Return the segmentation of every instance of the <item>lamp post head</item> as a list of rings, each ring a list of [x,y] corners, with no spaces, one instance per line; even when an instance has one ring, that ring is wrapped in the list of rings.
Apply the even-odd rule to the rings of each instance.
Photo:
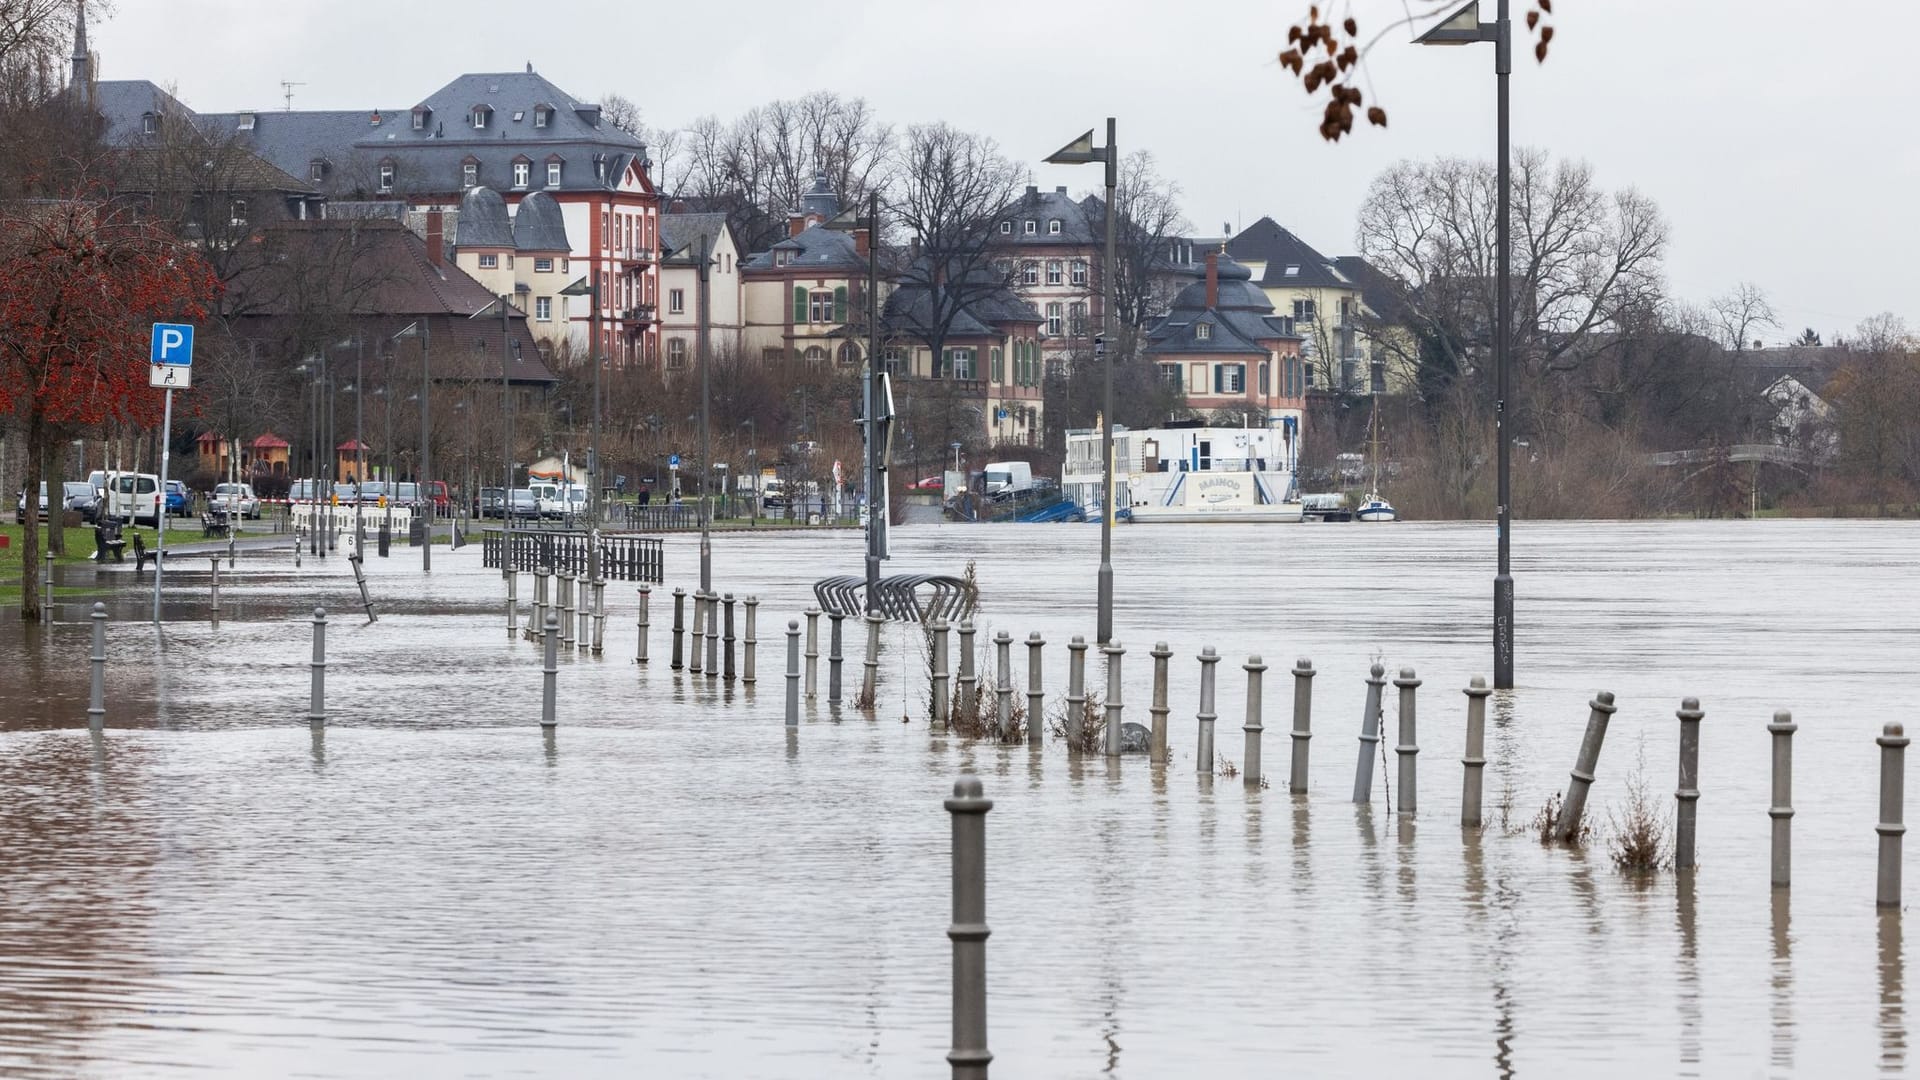
[[[1414,39],[1414,44],[1427,45],[1462,45],[1492,40],[1492,25],[1484,25],[1480,22],[1478,0],[1469,1],[1435,26]]]
[[[1086,133],[1046,157],[1044,161],[1050,164],[1067,164],[1104,163],[1106,159],[1104,148],[1096,148],[1093,143],[1093,130],[1089,129]]]

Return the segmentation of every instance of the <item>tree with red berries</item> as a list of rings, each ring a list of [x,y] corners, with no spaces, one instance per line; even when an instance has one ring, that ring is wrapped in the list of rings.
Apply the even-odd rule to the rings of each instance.
[[[0,412],[12,414],[26,439],[27,491],[37,492],[59,429],[109,422],[148,426],[159,420],[161,397],[147,383],[149,328],[154,321],[198,321],[219,287],[205,261],[178,237],[137,214],[131,204],[84,189],[65,196],[0,202]],[[23,553],[22,616],[37,619],[42,601],[35,568],[39,560],[38,500],[28,497]]]

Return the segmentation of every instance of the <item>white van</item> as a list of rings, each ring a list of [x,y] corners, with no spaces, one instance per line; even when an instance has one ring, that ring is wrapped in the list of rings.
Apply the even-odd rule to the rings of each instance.
[[[125,521],[130,520],[135,524],[147,524],[157,528],[160,520],[161,495],[159,477],[155,474],[111,472],[105,474],[104,492],[106,512]]]
[[[527,489],[534,497],[540,517],[558,519],[564,515],[566,508],[560,485],[550,481],[530,480],[527,485]]]

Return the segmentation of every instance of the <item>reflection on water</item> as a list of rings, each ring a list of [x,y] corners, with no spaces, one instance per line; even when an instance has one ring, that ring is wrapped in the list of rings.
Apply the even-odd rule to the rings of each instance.
[[[878,717],[816,703],[788,730],[775,637],[757,653],[766,694],[667,669],[666,622],[655,622],[651,665],[634,664],[633,595],[609,618],[606,656],[561,656],[562,732],[540,733],[538,650],[500,634],[501,578],[449,551],[429,580],[394,562],[368,566],[381,622],[342,618],[329,628],[328,729],[304,731],[311,607],[354,608],[352,578],[330,564],[247,563],[222,581],[228,614],[209,626],[202,582],[182,572],[164,636],[141,624],[143,595],[112,598],[107,735],[85,735],[86,626],[0,627],[0,1076],[228,1075],[915,1076],[940,1070],[949,1041],[949,820],[939,803],[959,771],[988,783],[991,1028],[996,1077],[1191,1075],[1650,1076],[1903,1072],[1907,1059],[1900,915],[1864,916],[1873,881],[1872,795],[1853,779],[1875,760],[1860,690],[1901,676],[1911,618],[1876,598],[1920,593],[1914,525],[1725,523],[1532,525],[1517,550],[1527,619],[1519,689],[1491,696],[1485,830],[1457,832],[1458,759],[1429,754],[1426,829],[1389,809],[1385,761],[1373,804],[1352,805],[1352,750],[1323,753],[1301,798],[1201,773],[1190,786],[1201,647],[1311,657],[1317,727],[1350,748],[1370,662],[1420,668],[1433,686],[1459,686],[1488,666],[1482,623],[1490,531],[1480,527],[1118,530],[1121,630],[1169,641],[1170,765],[973,742],[924,728],[924,656],[904,626],[885,636]],[[1645,726],[1649,774],[1667,774],[1677,747],[1665,704],[1692,694],[1752,723],[1708,747],[1699,830],[1715,852],[1710,869],[1635,885],[1605,859],[1605,811],[1622,804],[1629,755],[1603,756],[1587,811],[1602,830],[1586,853],[1543,849],[1525,825],[1566,776],[1594,690],[1618,694],[1617,737]],[[988,623],[1057,643],[1089,630],[1088,531],[903,529],[893,572],[953,572],[976,557]],[[716,578],[763,597],[763,623],[776,627],[809,602],[814,567],[858,565],[858,538],[778,535],[717,540]],[[1796,817],[1798,921],[1767,879],[1767,717],[1783,706],[1814,717],[1796,738],[1802,782],[1821,798]],[[1278,536],[1292,564],[1316,567],[1312,603],[1280,602],[1221,567],[1271,567]],[[1461,746],[1465,705],[1446,693],[1421,718],[1434,746]],[[1780,620],[1778,581],[1829,601]],[[1140,664],[1122,698],[1147,701],[1152,666]],[[1050,696],[1063,690],[1064,650],[1052,646]],[[691,543],[673,539],[667,565],[692,567]]]

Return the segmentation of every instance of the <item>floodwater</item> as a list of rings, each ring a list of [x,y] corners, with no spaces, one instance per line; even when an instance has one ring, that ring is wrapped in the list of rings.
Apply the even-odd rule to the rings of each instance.
[[[990,1031],[994,1076],[1853,1077],[1909,1070],[1903,920],[1873,907],[1878,729],[1911,721],[1920,530],[1911,522],[1525,523],[1515,535],[1520,688],[1489,708],[1486,830],[1457,827],[1467,679],[1487,672],[1493,533],[1488,525],[1123,526],[1114,537],[1127,719],[1146,722],[1153,640],[1173,647],[1171,766],[971,742],[927,729],[921,647],[889,625],[876,715],[810,704],[797,733],[782,728],[781,631],[818,575],[859,572],[856,534],[716,535],[715,583],[762,597],[757,688],[669,671],[666,590],[655,590],[651,665],[635,665],[635,591],[613,586],[605,656],[562,655],[558,737],[542,740],[538,650],[506,635],[502,583],[474,548],[436,551],[430,579],[409,549],[367,563],[381,620],[365,625],[345,562],[252,552],[224,579],[225,619],[209,624],[203,560],[170,572],[165,634],[142,624],[148,596],[126,576],[100,575],[112,610],[106,738],[86,735],[86,601],[62,607],[52,630],[0,621],[0,1074],[9,1077],[900,1077],[945,1075],[949,1043],[949,820],[940,803],[960,773],[978,772],[987,790]],[[1067,637],[1092,633],[1097,529],[1067,525],[903,528],[889,572],[978,570],[984,631],[1045,634],[1048,697],[1064,693]],[[1672,807],[1680,698],[1703,700],[1699,871],[1636,882],[1612,868],[1603,838],[1636,773],[1663,810]],[[1419,816],[1388,812],[1377,759],[1371,807],[1349,802],[1368,664],[1419,674]],[[1195,770],[1198,649],[1220,648],[1218,750],[1240,761],[1247,653],[1265,657],[1267,791]],[[1524,825],[1566,779],[1595,690],[1619,697],[1588,809],[1601,834],[1584,854],[1542,848]],[[1797,719],[1793,890],[1768,888],[1768,720],[1781,707]],[[1295,657],[1315,662],[1311,796],[1284,793]],[[305,725],[313,605],[331,610],[325,740]],[[694,538],[667,541],[668,588],[698,581]],[[1025,648],[1015,648],[1014,686],[1025,691]]]

